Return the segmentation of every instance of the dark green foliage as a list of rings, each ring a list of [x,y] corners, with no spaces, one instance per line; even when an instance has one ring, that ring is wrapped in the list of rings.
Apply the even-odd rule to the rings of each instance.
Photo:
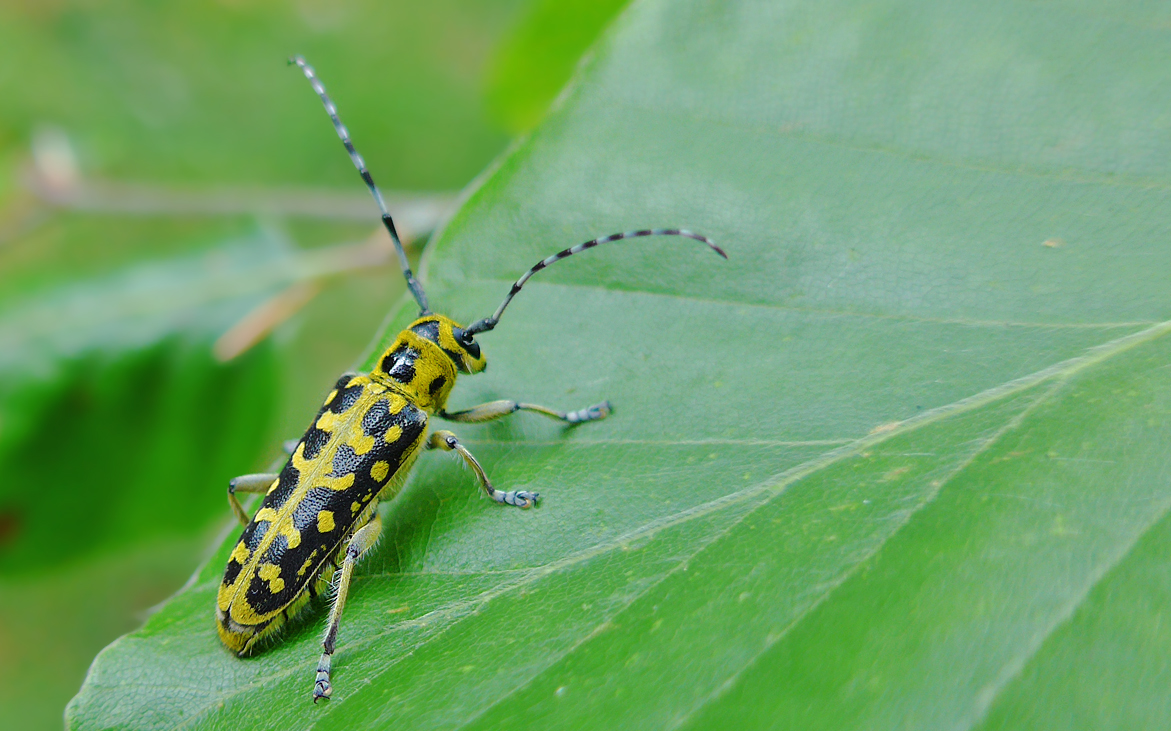
[[[1171,368],[1167,171],[1165,10],[1127,3],[1106,15],[1082,7],[1026,4],[692,2],[640,1],[626,9],[561,107],[483,181],[439,239],[428,265],[431,302],[464,321],[489,314],[515,276],[544,255],[599,234],[641,226],[683,225],[710,235],[729,250],[729,262],[671,240],[600,249],[538,275],[482,344],[490,369],[459,384],[452,408],[509,396],[562,407],[612,399],[613,418],[566,432],[535,418],[458,429],[498,485],[542,492],[539,510],[503,512],[479,496],[469,475],[440,455],[427,455],[401,497],[387,508],[387,538],[358,572],[335,660],[336,699],[314,707],[309,700],[322,614],[265,655],[239,662],[217,645],[210,608],[229,541],[186,589],[141,629],[102,653],[68,714],[75,727],[459,728],[1156,728],[1168,726],[1164,548],[1171,495]],[[404,307],[382,341],[413,314]]]

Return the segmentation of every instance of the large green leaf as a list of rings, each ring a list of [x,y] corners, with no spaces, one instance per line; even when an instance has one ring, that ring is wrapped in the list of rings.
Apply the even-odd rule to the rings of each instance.
[[[550,104],[571,77],[576,64],[610,21],[627,5],[629,0],[535,0],[528,4],[525,14],[495,51],[489,69],[485,96],[489,107],[506,128],[519,133],[529,130],[539,121]]]
[[[35,296],[11,299],[0,316],[0,463],[0,525],[0,575],[41,571],[49,564],[166,533],[190,533],[203,527],[224,505],[207,487],[234,464],[252,462],[268,432],[278,384],[273,350],[266,345],[230,364],[217,363],[210,352],[214,339],[253,308],[298,277],[300,263],[283,239],[269,234],[227,244],[213,250],[138,265],[106,276],[56,287]],[[183,506],[183,510],[160,510],[160,500]]]
[[[1167,545],[1171,545],[1171,426],[1168,211],[1167,15],[1159,5],[1119,4],[1108,16],[1089,4],[638,1],[620,17],[560,108],[486,178],[442,236],[428,267],[431,299],[459,318],[487,314],[523,267],[561,246],[621,228],[680,224],[714,235],[732,255],[726,264],[687,240],[640,241],[561,264],[535,278],[483,344],[493,367],[458,387],[454,405],[511,396],[567,408],[610,397],[618,410],[610,420],[566,432],[533,418],[459,429],[498,484],[540,490],[545,502],[535,511],[503,510],[478,496],[469,474],[442,456],[427,455],[387,515],[386,539],[363,566],[345,613],[332,702],[309,703],[322,613],[260,657],[238,661],[217,645],[211,603],[230,541],[160,614],[101,654],[67,715],[72,728],[721,728],[1160,727],[1168,725]]]

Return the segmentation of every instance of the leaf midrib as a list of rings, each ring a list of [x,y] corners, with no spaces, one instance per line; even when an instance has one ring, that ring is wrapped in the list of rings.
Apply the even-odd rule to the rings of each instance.
[[[1145,536],[1171,515],[1171,497],[1163,502],[1161,507],[1150,521],[1138,531],[1113,560],[1104,563],[1086,585],[1083,592],[1062,606],[1056,614],[1052,623],[1038,636],[1028,651],[1005,663],[999,676],[977,696],[976,707],[964,728],[970,731],[981,725],[1004,692],[1038,654],[1048,645],[1056,632],[1069,623],[1099,585],[1113,574],[1132,553]]]
[[[724,537],[746,517],[797,482],[896,437],[940,421],[999,401],[1050,380],[1058,379],[1058,386],[1078,374],[1125,352],[1171,332],[1171,319],[1148,328],[1087,349],[1085,353],[948,404],[931,409],[898,423],[891,429],[866,435],[781,472],[752,486],[656,519],[625,533],[551,562],[520,571],[518,578],[406,621],[390,625],[383,630],[346,643],[345,654],[353,653],[404,628],[429,624],[432,618],[455,617],[454,621],[422,641],[426,643],[446,634],[488,602],[540,579],[627,545],[652,538],[661,531],[760,497],[762,501],[724,528],[713,533],[712,538],[658,579],[635,593],[613,611],[617,615],[678,568],[689,563],[694,556]],[[314,666],[315,662],[302,662],[238,688],[195,711],[178,729],[190,728],[193,723],[228,700],[251,690],[264,687]],[[800,614],[780,635],[786,634],[815,606],[819,604],[856,569],[857,562],[812,605]],[[568,650],[550,659],[546,666],[523,683],[518,683],[509,693],[515,692],[567,654]],[[870,555],[876,554],[907,524],[905,519],[898,527],[876,545]],[[366,686],[412,653],[405,653],[387,663],[384,670],[368,678]],[[907,515],[909,519],[938,494],[937,490]],[[348,698],[357,697],[361,692],[355,691]],[[1003,427],[993,438],[1005,433]],[[1076,604],[1069,609],[1070,616],[1076,608]],[[965,460],[960,469],[971,463]]]
[[[982,455],[986,453],[1006,435],[1014,431],[1038,408],[1049,401],[1068,381],[1067,377],[1058,380],[1043,394],[1009,420],[984,441],[942,479],[938,480],[917,504],[902,516],[895,529],[877,543],[838,577],[827,585],[827,589],[796,616],[783,630],[767,640],[761,649],[707,695],[686,712],[671,728],[681,728],[697,713],[731,689],[743,674],[753,666],[814,611],[828,600],[862,567],[877,557],[910,521],[924,509],[933,503],[946,486],[963,473]]]

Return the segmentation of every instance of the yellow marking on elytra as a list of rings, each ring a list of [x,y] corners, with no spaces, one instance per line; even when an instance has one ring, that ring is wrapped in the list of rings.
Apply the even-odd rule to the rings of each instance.
[[[387,395],[387,398],[389,413],[394,414],[400,413],[407,403],[406,399],[400,395],[393,392]]]
[[[298,547],[301,542],[301,534],[292,523],[291,516],[286,516],[277,527],[278,534],[285,536],[287,541],[287,548],[292,549]]]
[[[375,443],[374,437],[365,435],[359,432],[352,435],[346,442],[350,447],[354,449],[355,453],[360,456],[366,454],[374,447]]]
[[[242,542],[238,543],[230,556],[230,560],[233,560],[242,565],[246,563],[250,555],[250,549]]]
[[[276,490],[280,483],[279,477],[277,480],[275,480],[266,492],[266,495],[270,494]]]
[[[331,403],[338,393],[336,388],[330,391],[330,392],[324,402],[323,407],[327,406]]]
[[[263,507],[256,515],[253,520],[256,522],[271,522],[278,517],[278,511],[268,507]]]
[[[311,566],[313,562],[312,556],[306,559],[300,568],[297,572],[297,576],[303,576],[306,572]]]
[[[355,474],[351,472],[338,477],[324,476],[315,481],[315,487],[324,487],[336,491],[340,491],[348,489],[353,486],[355,478]]]
[[[299,474],[304,475],[311,470],[316,463],[320,460],[320,454],[315,458],[311,460],[304,457],[305,442],[301,442],[291,457],[292,464]]]
[[[274,594],[279,593],[284,587],[284,580],[280,577],[281,571],[280,567],[274,564],[266,563],[261,566],[257,573],[259,578],[268,582],[270,592]]]
[[[384,437],[385,444],[392,444],[398,441],[402,435],[402,427],[396,424],[388,429]]]
[[[221,583],[217,593],[217,607],[222,611],[227,611],[235,594],[235,584],[230,585]]]
[[[376,482],[380,483],[384,481],[388,475],[390,470],[390,466],[388,462],[384,461],[378,461],[370,468],[370,475]]]
[[[360,511],[362,506],[359,502],[356,501],[352,503],[351,508],[351,514],[356,514]]]
[[[332,432],[336,426],[339,419],[338,414],[327,410],[319,417],[316,423],[317,428],[327,432]]]
[[[318,532],[323,534],[331,532],[335,527],[334,516],[332,511],[320,511],[317,516],[317,526]]]

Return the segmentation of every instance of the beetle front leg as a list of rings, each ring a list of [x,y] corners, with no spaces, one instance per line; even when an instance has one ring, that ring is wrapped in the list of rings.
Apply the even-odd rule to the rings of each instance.
[[[445,451],[456,451],[476,474],[486,494],[497,502],[514,506],[524,509],[531,507],[539,500],[539,493],[524,491],[502,491],[494,489],[482,467],[470,452],[463,446],[452,432],[443,430],[438,430],[431,435],[426,445],[426,449],[441,449]]]
[[[236,495],[237,492],[258,494],[265,493],[280,476],[276,473],[259,473],[239,476],[229,481],[228,490],[228,499],[233,512],[242,525],[248,525],[251,521]]]
[[[354,534],[347,545],[323,643],[323,652],[317,666],[313,697],[314,704],[320,699],[330,697],[332,690],[330,678],[331,670],[331,658],[335,650],[341,615],[346,601],[354,568],[359,559],[376,544],[382,531],[382,520],[376,511],[371,520]]]
[[[576,411],[564,412],[533,404],[523,403],[511,400],[499,400],[480,405],[463,411],[453,412],[439,411],[438,416],[446,420],[464,423],[479,423],[498,419],[520,411],[531,411],[573,425],[603,419],[612,413],[612,407],[608,400]]]

